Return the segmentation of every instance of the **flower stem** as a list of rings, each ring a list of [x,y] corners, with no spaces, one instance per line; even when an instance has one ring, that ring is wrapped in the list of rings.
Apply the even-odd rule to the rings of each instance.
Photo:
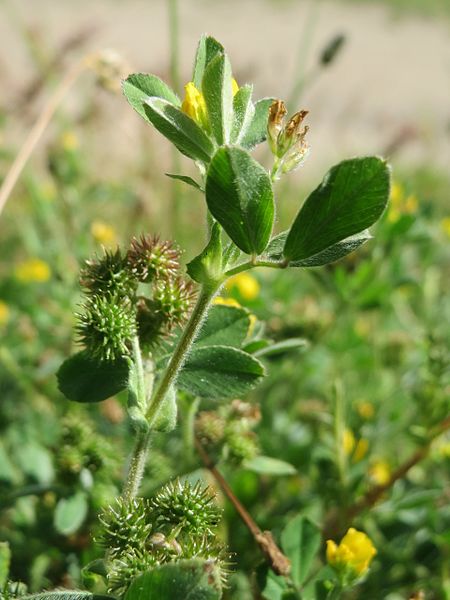
[[[153,396],[146,414],[146,418],[151,429],[155,418],[162,404],[169,389],[175,382],[179,372],[188,355],[192,345],[200,329],[209,308],[210,303],[216,291],[216,288],[206,287],[202,288],[193,311],[184,331],[180,338]]]
[[[148,453],[150,438],[150,431],[138,431],[134,449],[131,458],[125,483],[122,492],[122,496],[129,499],[137,496],[143,476]]]

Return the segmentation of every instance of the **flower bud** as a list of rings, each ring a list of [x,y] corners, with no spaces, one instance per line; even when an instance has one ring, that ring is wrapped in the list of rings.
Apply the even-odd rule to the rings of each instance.
[[[278,156],[278,137],[282,130],[284,118],[287,112],[284,102],[280,100],[274,100],[269,109],[269,115],[267,129],[267,138],[271,150],[274,155]]]
[[[205,100],[203,95],[196,87],[193,82],[190,82],[185,85],[185,97],[182,103],[181,110],[196,122],[201,127],[208,132],[210,128],[208,115]]]
[[[350,528],[338,546],[332,539],[327,541],[326,557],[329,564],[336,570],[343,580],[352,583],[361,577],[368,571],[371,561],[376,554],[376,550],[370,539],[365,533],[358,531],[354,528]]]

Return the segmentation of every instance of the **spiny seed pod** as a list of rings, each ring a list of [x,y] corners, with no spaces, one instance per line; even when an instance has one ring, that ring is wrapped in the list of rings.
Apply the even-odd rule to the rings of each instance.
[[[119,557],[112,561],[110,567],[107,577],[108,587],[108,593],[117,594],[120,598],[125,594],[128,588],[134,579],[140,575],[146,572],[159,563],[157,558],[146,550],[137,548],[129,548]]]
[[[166,321],[168,329],[171,330],[174,326],[182,324],[187,318],[194,295],[194,290],[192,284],[179,278],[173,280],[159,281],[155,286],[153,297],[155,307],[157,312],[163,315]]]
[[[87,293],[101,296],[106,295],[125,297],[132,297],[137,289],[137,281],[128,269],[127,257],[123,256],[119,248],[114,252],[105,250],[103,256],[88,260],[86,262],[80,273],[80,283]]]
[[[215,445],[219,443],[224,438],[225,420],[214,411],[203,411],[198,414],[195,423],[195,430],[196,434],[204,444]]]
[[[250,460],[259,454],[259,447],[257,437],[253,432],[248,431],[244,433],[232,433],[227,436],[227,442],[228,458],[233,462],[239,464],[245,460]]]
[[[153,526],[149,522],[149,504],[148,500],[141,498],[128,499],[120,497],[116,499],[114,503],[107,507],[99,516],[99,520],[104,528],[96,541],[103,547],[107,548],[113,557],[121,557],[126,549],[135,548],[144,548]]]
[[[140,239],[135,238],[132,240],[130,248],[127,255],[127,259],[129,268],[134,277],[140,281],[146,283],[168,279],[175,277],[179,269],[179,251],[173,247],[172,242],[161,240],[157,236],[143,235]]]
[[[175,527],[181,526],[184,531],[199,534],[211,534],[213,529],[219,522],[221,511],[214,503],[214,494],[210,488],[204,488],[199,481],[193,486],[187,482],[183,484],[178,480],[165,486],[151,501],[155,523],[161,526]]]
[[[161,340],[166,334],[166,317],[160,309],[160,305],[149,299],[145,298],[140,298],[137,303],[137,324],[139,339],[142,348],[150,348]]]
[[[76,328],[79,343],[83,344],[90,354],[102,360],[112,360],[130,355],[129,342],[137,333],[135,310],[129,301],[112,296],[93,296],[84,306],[86,312],[77,314],[79,322]]]

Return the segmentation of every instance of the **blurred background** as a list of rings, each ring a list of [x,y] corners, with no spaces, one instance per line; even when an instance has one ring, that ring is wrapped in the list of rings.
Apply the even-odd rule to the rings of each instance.
[[[59,585],[81,585],[83,566],[97,554],[90,537],[98,509],[116,494],[131,439],[121,397],[95,406],[70,406],[56,389],[55,371],[73,349],[73,312],[79,300],[78,271],[82,261],[105,246],[112,248],[143,232],[158,232],[178,241],[189,261],[202,247],[196,228],[204,209],[199,193],[164,176],[167,171],[195,175],[191,162],[173,155],[169,143],[131,111],[120,91],[120,79],[132,72],[149,72],[171,82],[181,96],[190,76],[199,35],[211,33],[227,48],[239,86],[253,81],[255,98],[273,96],[286,100],[290,113],[307,108],[311,154],[302,168],[278,184],[278,231],[285,229],[303,200],[334,163],[355,155],[382,154],[392,162],[394,178],[390,208],[374,232],[375,240],[347,259],[320,270],[279,274],[262,272],[252,282],[237,282],[225,292],[267,322],[266,335],[277,341],[293,335],[306,338],[306,350],[271,360],[268,381],[250,397],[260,406],[262,417],[255,430],[258,452],[284,460],[295,466],[296,475],[257,474],[240,467],[239,457],[222,465],[232,486],[262,527],[279,532],[288,516],[300,511],[320,520],[334,508],[348,506],[425,444],[449,414],[448,303],[450,217],[449,195],[450,133],[450,2],[446,0],[127,0],[1,0],[0,5],[0,181],[5,178],[35,121],[52,112],[0,215],[0,499],[4,508],[0,517],[0,538],[9,542],[12,550],[11,579],[24,581],[31,591]],[[379,552],[368,581],[351,597],[401,599],[421,590],[427,598],[450,598],[450,479],[450,440],[443,436],[375,508],[358,517],[357,525],[371,533]],[[254,597],[252,573],[260,560],[249,536],[228,506],[222,534],[238,557],[228,597],[245,600]],[[183,451],[177,432],[169,440],[157,440],[145,487],[149,494],[174,474]],[[335,458],[333,423],[336,416],[331,384],[337,381],[343,391],[345,424],[353,439],[343,473]],[[256,151],[263,164],[271,166],[266,148]],[[69,518],[60,504],[75,497]],[[354,455],[359,440],[366,440],[363,455]]]

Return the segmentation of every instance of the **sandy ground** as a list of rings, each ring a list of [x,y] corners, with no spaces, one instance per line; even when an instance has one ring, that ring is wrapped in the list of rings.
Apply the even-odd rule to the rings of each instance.
[[[434,161],[444,168],[450,166],[450,24],[445,21],[426,21],[413,16],[397,20],[382,6],[345,5],[335,1],[203,0],[180,0],[181,20],[181,71],[184,80],[190,79],[191,62],[198,38],[202,32],[209,32],[222,41],[230,54],[237,79],[242,84],[248,79],[255,83],[255,96],[273,95],[283,98],[289,97],[299,60],[299,49],[306,44],[305,36],[310,36],[311,43],[301,59],[309,72],[317,59],[318,52],[334,34],[341,33],[347,35],[347,44],[335,64],[310,83],[301,100],[301,107],[309,109],[310,141],[313,153],[306,168],[312,173],[345,156],[363,153],[381,152],[403,126],[414,126],[418,132],[418,138],[400,151],[397,160],[402,161]],[[168,69],[168,24],[166,2],[157,0],[9,0],[10,4],[26,23],[33,26],[44,35],[50,47],[56,47],[70,32],[92,23],[98,24],[98,32],[88,43],[87,49],[114,48],[127,59],[133,69],[163,73]],[[4,98],[13,98],[33,72],[22,38],[2,4],[0,8],[0,78]],[[109,155],[130,146],[139,134],[140,120],[128,111],[121,99],[116,99],[108,114],[120,122],[120,136],[126,130],[126,144],[114,141],[115,133],[109,123],[106,142]]]

